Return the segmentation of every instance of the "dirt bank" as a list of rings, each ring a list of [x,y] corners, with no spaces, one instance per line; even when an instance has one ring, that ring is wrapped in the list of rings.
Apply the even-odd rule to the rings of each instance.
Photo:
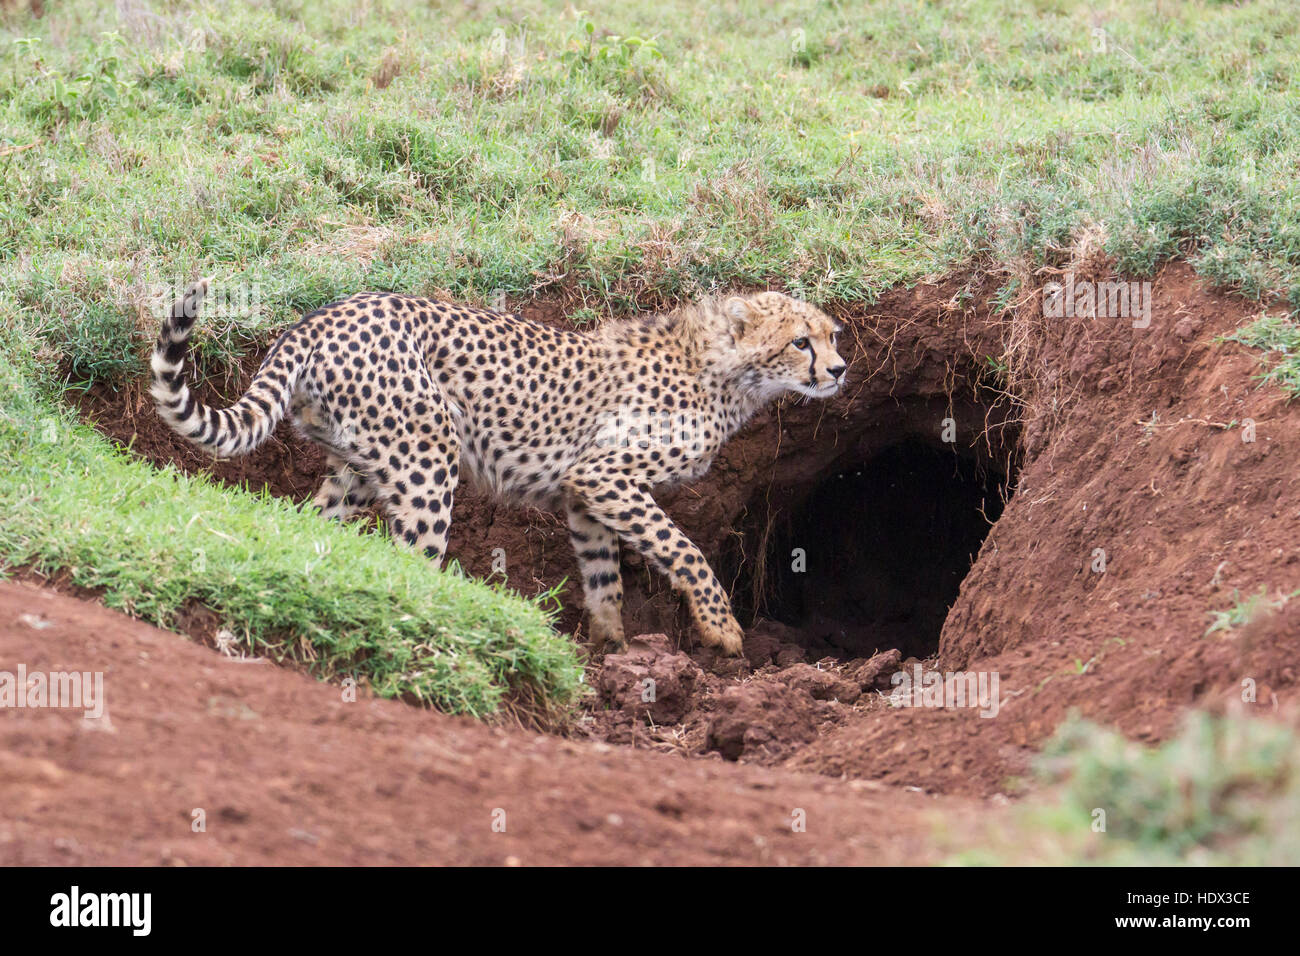
[[[1161,738],[1190,704],[1214,705],[1252,678],[1265,701],[1294,690],[1299,637],[1283,620],[1205,636],[1210,615],[1243,594],[1299,587],[1295,454],[1300,416],[1276,389],[1256,387],[1257,354],[1213,339],[1240,326],[1253,311],[1247,303],[1210,290],[1177,262],[1155,277],[1150,326],[1136,329],[1129,318],[1047,318],[1032,294],[1013,315],[993,314],[985,304],[996,287],[956,278],[889,293],[867,310],[839,310],[851,356],[848,388],[831,403],[776,405],[731,441],[705,479],[661,496],[663,504],[719,568],[750,631],[745,661],[718,661],[693,645],[679,604],[634,556],[625,557],[628,632],[664,633],[628,658],[593,665],[591,681],[604,694],[578,734],[689,754],[721,754],[746,761],[951,793],[984,795],[1013,790],[1030,756],[1071,707],[1149,741]],[[486,574],[503,554],[511,585],[533,594],[574,573],[561,521],[461,493],[457,501],[450,553],[474,574]],[[140,455],[193,470],[211,466],[158,422],[139,386],[119,392],[96,389],[81,400],[85,414]],[[885,701],[889,674],[917,663],[998,674],[998,716],[982,718],[976,708],[900,709]],[[218,463],[215,475],[303,500],[320,478],[321,458],[283,427],[273,444],[246,461]],[[632,692],[648,676],[671,691],[662,707],[641,708]],[[208,392],[229,397],[246,384],[251,366]],[[580,630],[579,596],[568,594],[563,627]],[[1107,277],[1105,262],[1075,263],[1080,279]],[[1243,441],[1245,419],[1254,421],[1253,441]]]

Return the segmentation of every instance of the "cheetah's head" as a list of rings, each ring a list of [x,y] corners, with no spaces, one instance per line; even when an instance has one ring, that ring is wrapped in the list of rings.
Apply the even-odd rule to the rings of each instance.
[[[729,324],[733,340],[742,358],[746,385],[762,396],[771,397],[789,391],[816,398],[825,398],[835,394],[843,384],[846,364],[835,348],[840,325],[813,305],[778,292],[770,291],[748,296],[733,296],[723,301],[722,310]]]

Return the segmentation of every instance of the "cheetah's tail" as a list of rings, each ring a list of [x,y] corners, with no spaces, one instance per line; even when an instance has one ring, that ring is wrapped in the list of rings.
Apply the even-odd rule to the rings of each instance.
[[[204,278],[192,284],[172,306],[162,325],[151,359],[152,379],[151,392],[159,414],[173,430],[196,445],[221,458],[245,454],[266,440],[283,417],[293,394],[301,368],[301,362],[273,362],[277,355],[291,360],[296,349],[285,334],[271,349],[245,394],[233,405],[222,410],[198,402],[185,380],[184,365],[190,334],[211,280]]]

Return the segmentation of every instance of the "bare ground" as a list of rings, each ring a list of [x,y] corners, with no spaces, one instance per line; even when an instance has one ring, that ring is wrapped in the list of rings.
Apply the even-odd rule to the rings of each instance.
[[[913,864],[936,859],[931,814],[973,820],[979,801],[938,798],[875,784],[665,755],[496,727],[374,698],[345,703],[341,690],[264,661],[233,659],[84,600],[17,582],[0,582],[0,657],[5,669],[103,671],[108,716],[88,721],[79,710],[0,709],[0,865],[455,864]],[[205,811],[205,831],[192,832],[195,809]],[[793,827],[799,810],[807,826],[803,833]]]

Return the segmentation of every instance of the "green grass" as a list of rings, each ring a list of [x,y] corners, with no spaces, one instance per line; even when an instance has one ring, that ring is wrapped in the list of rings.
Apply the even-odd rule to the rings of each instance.
[[[1300,395],[1300,325],[1289,318],[1277,315],[1262,315],[1231,335],[1225,336],[1225,340],[1234,341],[1266,352],[1266,367],[1260,376],[1264,381],[1273,383],[1288,391],[1292,396]]]
[[[1038,768],[1041,781],[1054,787],[1055,800],[1038,797],[1016,812],[1017,827],[1007,839],[992,839],[986,848],[962,854],[952,862],[970,864],[1054,865],[1088,863],[1110,865],[1293,865],[1300,848],[1300,737],[1291,725],[1261,718],[1192,713],[1177,736],[1154,748],[1135,743],[1121,735],[1073,717],[1062,726],[1045,748]]]
[[[581,692],[581,672],[571,640],[555,633],[542,607],[450,573],[433,573],[424,557],[394,546],[385,536],[324,520],[283,500],[227,491],[210,481],[151,467],[120,452],[52,402],[52,388],[19,325],[0,327],[0,346],[9,361],[0,365],[0,546],[4,563],[64,574],[77,586],[102,590],[104,603],[165,627],[174,624],[178,610],[194,600],[215,611],[240,645],[251,653],[297,662],[326,680],[352,676],[383,696],[403,696],[450,711],[485,716],[509,701],[539,720],[560,721]]]
[[[995,1],[741,4],[705,9],[684,0],[603,4],[576,18],[557,2],[455,5],[319,0],[279,4],[73,2],[38,20],[10,13],[0,36],[0,148],[37,145],[1,158],[0,257],[12,296],[80,378],[134,375],[147,327],[135,314],[145,290],[203,272],[262,290],[255,310],[202,325],[204,347],[228,358],[304,309],[369,286],[481,299],[563,291],[600,310],[650,306],[724,284],[778,282],[823,300],[867,301],[889,286],[955,267],[1023,270],[1063,259],[1081,233],[1099,234],[1125,274],[1148,274],[1163,258],[1184,253],[1211,279],[1263,298],[1300,291],[1300,188],[1293,173],[1300,155],[1300,105],[1293,71],[1300,58],[1300,12],[1291,3],[1114,3],[1096,14],[1088,3]]]
[[[554,659],[538,609],[445,575],[420,577],[418,564],[372,536],[321,525],[281,504],[147,469],[115,454],[87,430],[70,428],[51,382],[123,384],[140,377],[162,299],[200,273],[242,296],[204,313],[195,340],[204,368],[225,367],[306,310],[367,287],[490,301],[562,295],[585,324],[611,312],[652,308],[719,287],[774,283],[822,301],[868,302],[891,286],[958,269],[1004,276],[997,302],[1010,305],[1038,266],[1064,264],[1083,241],[1100,243],[1127,277],[1146,275],[1169,256],[1186,256],[1208,279],[1262,302],[1300,307],[1300,96],[1300,10],[1288,2],[1158,4],[1121,0],[1103,6],[1045,0],[736,3],[716,6],[669,0],[591,4],[586,12],[543,0],[436,5],[395,0],[270,0],[260,3],[65,0],[39,19],[6,5],[0,26],[0,316],[22,347],[8,348],[1,561],[70,569],[134,612],[164,622],[186,598],[213,604],[249,642],[301,653],[304,636],[325,674],[368,660],[378,687],[478,713],[491,708],[507,685],[537,683],[543,694],[571,695],[574,658]],[[26,429],[46,418],[61,422],[58,444],[32,443]],[[428,633],[438,633],[427,674],[407,666]],[[508,628],[534,642],[515,660],[500,644]],[[1244,329],[1240,341],[1276,352],[1275,338]],[[1293,389],[1297,374],[1285,356],[1272,376]],[[207,571],[181,570],[194,548],[204,549]]]

